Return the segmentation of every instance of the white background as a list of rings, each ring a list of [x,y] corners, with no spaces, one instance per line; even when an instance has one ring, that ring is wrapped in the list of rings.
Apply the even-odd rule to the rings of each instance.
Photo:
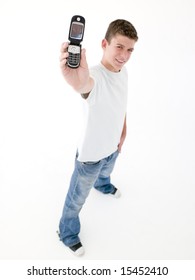
[[[105,7],[102,3],[92,1],[32,0],[1,0],[0,5],[0,228],[0,259],[42,259],[61,260],[74,258],[58,239],[56,232],[73,167],[78,135],[81,110],[81,99],[64,81],[59,68],[59,58],[61,43],[67,39],[70,20],[73,14],[82,14],[86,19],[86,27],[83,45],[87,50],[88,62],[90,66],[99,63],[102,54],[101,43],[109,22],[117,18],[124,18],[132,22],[138,31],[139,40],[128,66],[129,73],[128,136],[113,175],[113,181],[123,194],[119,201],[102,195],[93,189],[81,213],[82,229],[80,236],[85,247],[86,253],[83,259],[95,260],[138,259],[195,259],[195,179],[194,175],[195,165],[195,86],[194,82],[195,64],[195,2],[191,0],[135,0],[108,1]]]

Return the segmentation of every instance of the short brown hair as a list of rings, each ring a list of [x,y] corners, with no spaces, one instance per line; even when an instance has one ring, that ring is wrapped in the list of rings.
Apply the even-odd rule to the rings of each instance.
[[[121,19],[117,19],[109,24],[108,28],[105,35],[105,39],[110,43],[111,39],[117,34],[119,34],[127,37],[136,41],[138,40],[138,37],[137,32],[135,28],[129,21]]]

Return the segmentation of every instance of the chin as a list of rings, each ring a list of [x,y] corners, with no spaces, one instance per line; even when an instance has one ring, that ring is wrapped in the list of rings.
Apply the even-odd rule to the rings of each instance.
[[[121,70],[124,65],[124,62],[123,64],[115,63],[115,65],[113,65],[113,69],[114,67],[117,72]]]
[[[121,70],[123,66],[119,66],[121,67],[118,66],[116,67],[114,67],[115,72],[117,72],[121,71]]]

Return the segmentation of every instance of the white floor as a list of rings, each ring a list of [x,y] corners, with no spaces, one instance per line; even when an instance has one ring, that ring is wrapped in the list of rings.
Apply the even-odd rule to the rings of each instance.
[[[132,157],[134,152],[132,148],[128,153],[125,147],[123,152],[118,160],[113,176],[113,181],[122,193],[121,198],[115,199],[92,190],[81,213],[82,229],[80,236],[85,247],[86,253],[83,259],[108,259],[112,260],[119,259],[195,259],[195,205],[194,186],[188,176],[184,176],[177,162],[172,167],[169,159],[164,166],[158,160],[151,166],[151,160],[134,164]],[[58,154],[58,158],[53,158],[46,154],[36,160],[36,155],[28,165],[20,163],[23,169],[18,175],[19,168],[16,166],[17,173],[10,169],[10,176],[1,188],[1,218],[0,259],[76,259],[58,240],[56,232],[67,188],[73,165],[72,150],[66,155],[62,155]]]

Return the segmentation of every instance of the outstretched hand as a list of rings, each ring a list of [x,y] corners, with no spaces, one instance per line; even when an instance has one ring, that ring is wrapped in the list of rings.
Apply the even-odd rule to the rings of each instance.
[[[60,67],[63,75],[68,84],[74,88],[77,91],[81,93],[90,92],[93,86],[93,81],[90,77],[89,72],[89,70],[86,58],[86,50],[84,49],[81,50],[81,59],[79,68],[73,69],[67,66],[67,60],[69,55],[68,50],[68,42],[62,44],[61,48],[60,61]]]

